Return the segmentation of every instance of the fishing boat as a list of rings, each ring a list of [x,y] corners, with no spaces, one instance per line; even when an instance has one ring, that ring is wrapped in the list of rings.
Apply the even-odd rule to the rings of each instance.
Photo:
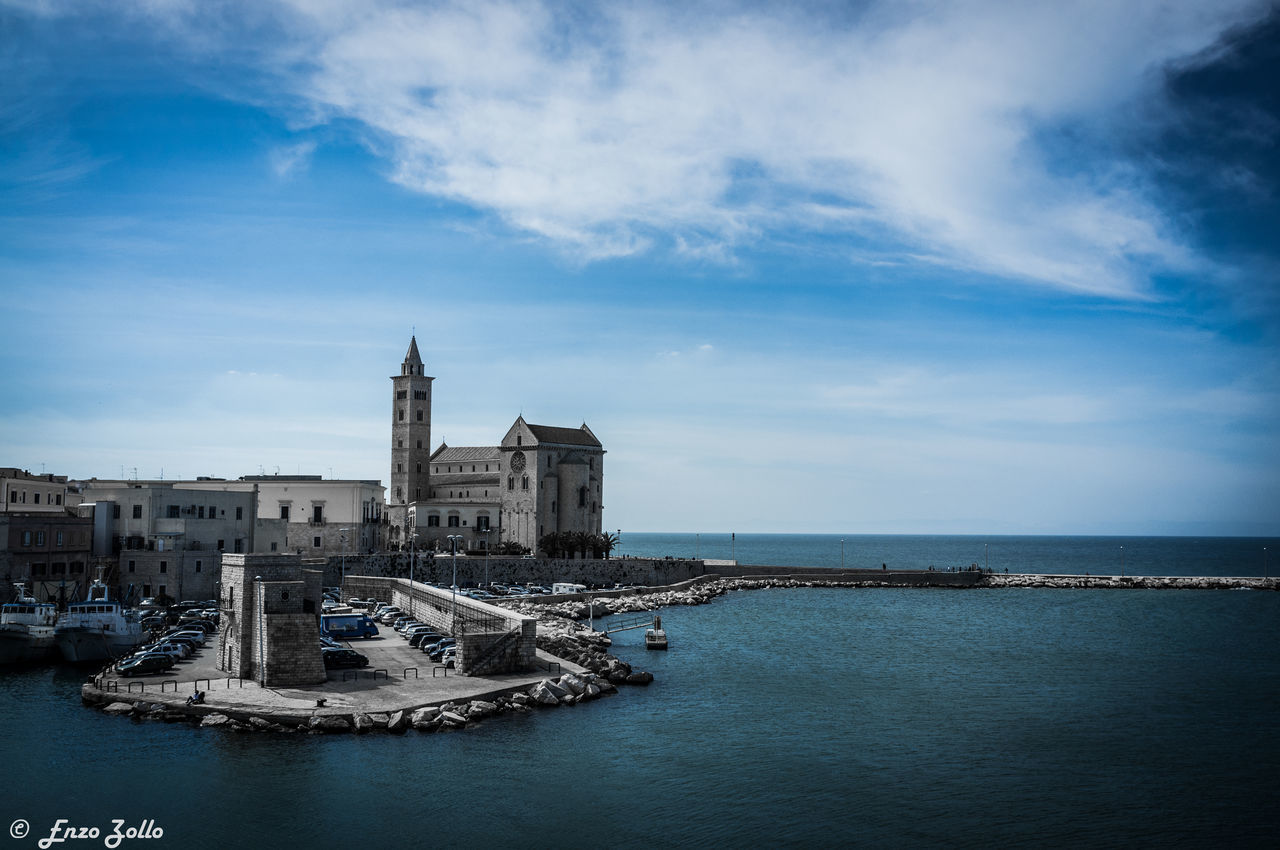
[[[75,662],[112,660],[128,653],[145,640],[146,636],[136,612],[125,610],[121,603],[111,599],[109,589],[103,581],[100,569],[98,575],[90,585],[88,595],[84,601],[72,603],[58,619],[55,631],[56,644],[65,660]]]
[[[14,583],[15,600],[0,607],[0,664],[20,663],[43,660],[52,653],[55,645],[55,625],[58,617],[56,607],[51,603],[41,603],[28,594],[23,583]]]
[[[653,617],[652,627],[646,630],[645,639],[645,648],[651,650],[668,650],[668,640],[665,630],[662,628],[661,617],[655,614]]]

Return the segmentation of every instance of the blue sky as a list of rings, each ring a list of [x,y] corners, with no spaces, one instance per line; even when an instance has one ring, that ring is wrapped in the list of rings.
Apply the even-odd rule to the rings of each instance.
[[[77,476],[237,476],[262,470],[387,479],[390,383],[413,332],[436,383],[433,438],[455,445],[495,443],[518,413],[542,424],[590,424],[608,448],[605,525],[637,531],[1280,534],[1280,360],[1277,347],[1280,11],[1263,2],[685,4],[293,2],[232,3],[0,1],[0,265],[7,360],[0,378],[0,463]]]

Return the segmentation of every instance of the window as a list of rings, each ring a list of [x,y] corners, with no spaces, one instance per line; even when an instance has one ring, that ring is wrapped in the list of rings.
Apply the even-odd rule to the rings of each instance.
[[[419,461],[419,463],[416,463],[416,472],[421,474],[422,470],[422,465]]]
[[[65,563],[54,563],[51,570],[52,574],[58,575],[65,574],[66,570],[66,566]]]
[[[241,553],[244,551],[243,548],[244,540],[240,538],[234,539],[234,553]]]
[[[514,477],[509,475],[508,480],[508,489],[509,491],[514,489]]]
[[[40,492],[33,492],[33,500],[34,504],[39,504],[40,500]]]
[[[313,538],[313,548],[321,548],[321,537],[317,536]]]
[[[243,519],[243,507],[236,507],[235,516],[235,520],[239,521]]]
[[[476,465],[473,464],[472,466],[472,470],[471,470],[473,473],[476,472]]]
[[[167,505],[167,518],[180,518],[180,509],[178,505]]]
[[[403,439],[398,439],[397,442],[397,448],[403,448]]]
[[[161,560],[159,563],[159,573],[163,574],[167,572],[167,561]]]
[[[477,516],[477,525],[476,527],[478,531],[485,532],[489,531],[489,517],[486,515]]]
[[[217,541],[216,549],[219,551],[223,551],[225,548],[225,542],[222,538]]]
[[[416,420],[420,422],[423,421],[423,410],[419,408],[416,412]]]
[[[323,522],[323,505],[313,505],[313,522],[318,524]]]
[[[403,464],[401,463],[397,463],[396,466],[396,472],[398,473],[402,473],[403,471]]]
[[[556,513],[557,502],[554,499],[551,504],[551,513]]]
[[[417,440],[417,448],[420,449],[422,448],[422,442],[421,440]]]
[[[427,399],[427,395],[426,391],[415,391],[414,396],[415,400],[419,400],[424,401]]]
[[[202,560],[195,560],[195,572],[199,574],[202,570]]]
[[[405,413],[404,409],[398,409],[398,420],[403,421],[405,417],[404,415]]]
[[[136,563],[132,560],[128,560],[128,572],[133,574],[136,570]]]
[[[290,517],[290,505],[282,504],[280,507],[280,519],[288,521]]]
[[[119,519],[121,513],[119,504],[114,504],[112,507],[112,515],[113,519]]]
[[[70,572],[73,574],[81,574],[84,570],[84,566],[83,562],[76,561],[71,563],[70,568]]]
[[[166,585],[159,585],[159,591],[158,596],[166,596]]]
[[[594,458],[589,458],[589,469],[594,470]]]
[[[208,517],[211,519],[215,519],[217,515],[217,510],[215,506],[209,506],[208,511]]]
[[[272,552],[276,552],[277,550],[277,542],[273,541],[270,545],[270,551]]]
[[[64,544],[64,535],[62,531],[56,531],[55,544],[58,547],[62,547]]]
[[[407,399],[407,390],[399,390],[396,394],[397,400],[403,400]]]
[[[440,527],[440,519],[439,515],[432,514],[427,517],[427,527]]]
[[[132,519],[142,519],[142,507],[139,503],[132,506]]]
[[[36,531],[36,546],[45,546],[45,531]]]
[[[198,506],[198,518],[201,519],[205,518],[205,506]]]
[[[450,515],[448,518],[448,527],[460,527],[460,517],[457,515]]]
[[[585,507],[587,502],[587,489],[585,486],[579,488],[579,507]]]
[[[22,545],[28,547],[32,545],[32,532],[28,530],[22,532]]]
[[[522,435],[517,435],[517,439],[516,444],[518,447],[522,445]]]
[[[63,498],[61,493],[55,495],[56,503],[57,505],[61,505],[63,502]]]
[[[421,501],[421,488],[415,488],[414,495],[415,501]]]
[[[522,477],[522,490],[529,490],[529,480],[527,475]]]
[[[46,565],[42,563],[37,564],[32,564],[32,575],[44,575],[46,571]]]

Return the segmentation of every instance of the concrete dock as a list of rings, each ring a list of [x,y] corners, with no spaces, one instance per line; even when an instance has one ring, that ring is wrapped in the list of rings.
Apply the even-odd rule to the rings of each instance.
[[[182,661],[162,674],[125,678],[112,671],[104,672],[82,686],[82,700],[93,705],[146,702],[193,717],[219,714],[246,722],[255,717],[290,728],[306,724],[314,717],[351,717],[356,714],[390,714],[425,707],[487,699],[529,689],[544,679],[584,671],[581,667],[538,650],[539,668],[525,673],[510,673],[487,676],[463,676],[434,663],[388,628],[375,638],[351,641],[347,645],[369,658],[369,667],[328,670],[326,682],[300,687],[262,687],[256,682],[228,676],[216,668],[216,641],[212,639],[195,657]],[[197,689],[205,691],[205,701],[202,705],[188,706],[185,700]]]

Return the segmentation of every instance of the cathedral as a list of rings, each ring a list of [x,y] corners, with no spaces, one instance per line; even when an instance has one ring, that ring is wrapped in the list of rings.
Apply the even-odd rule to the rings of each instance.
[[[449,536],[460,536],[458,551],[486,551],[509,541],[536,552],[540,538],[555,532],[601,532],[602,520],[603,446],[585,423],[578,428],[535,425],[518,416],[498,445],[454,447],[443,444],[431,451],[431,397],[434,378],[427,376],[414,336],[398,375],[393,376],[391,488],[387,499],[390,527],[388,531],[390,547],[450,550]]]

